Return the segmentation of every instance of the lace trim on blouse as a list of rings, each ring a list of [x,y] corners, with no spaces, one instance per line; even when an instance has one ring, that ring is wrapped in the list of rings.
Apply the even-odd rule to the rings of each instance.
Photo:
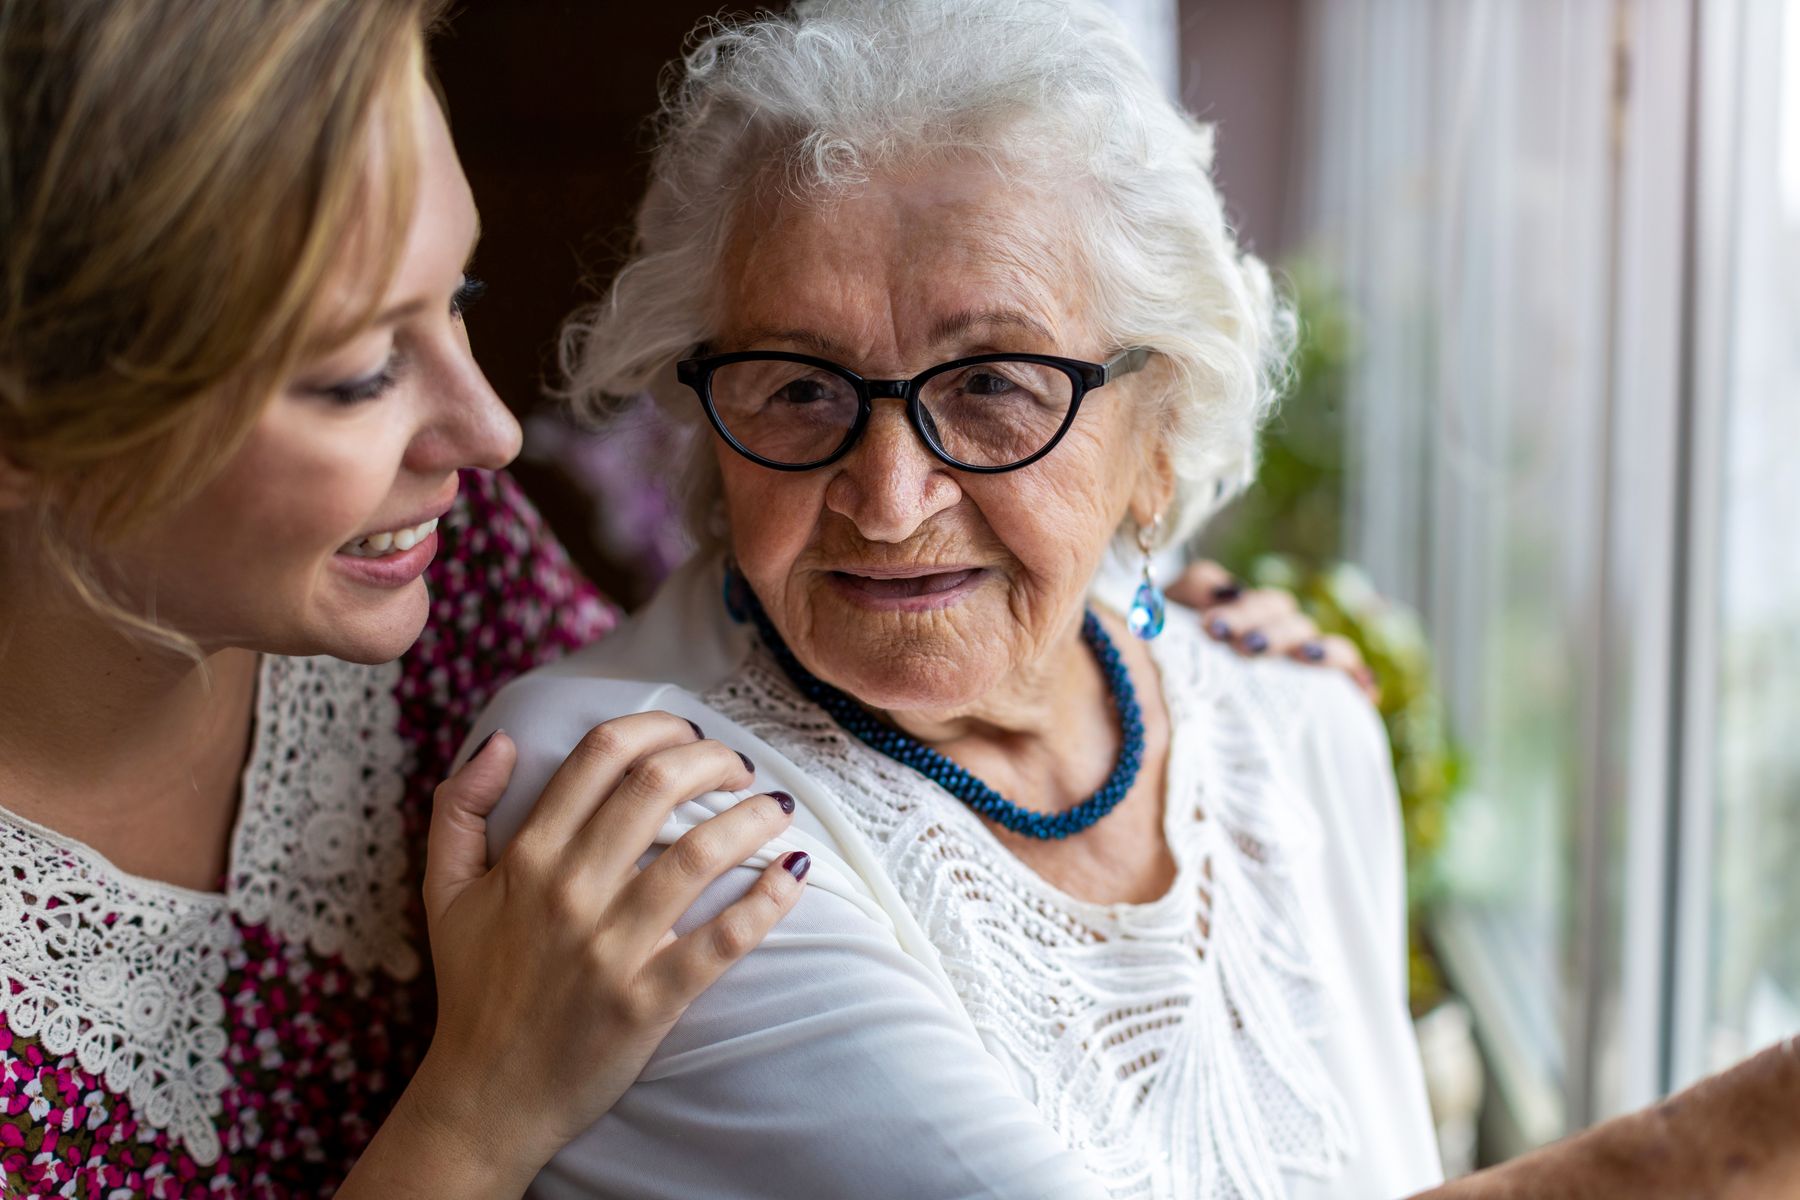
[[[1341,1167],[1350,1149],[1349,1123],[1315,1046],[1328,1008],[1306,944],[1316,919],[1306,912],[1294,881],[1320,849],[1315,816],[1280,765],[1282,696],[1177,620],[1154,649],[1171,715],[1173,746],[1164,823],[1178,878],[1162,899],[1146,904],[1094,904],[1060,892],[1014,857],[966,807],[932,782],[867,748],[796,691],[763,650],[705,697],[706,703],[763,739],[830,788],[926,931],[974,1024],[1059,1134],[1084,1152],[1113,1197],[1273,1198],[1285,1195],[1282,1169],[1326,1179]]]
[[[225,894],[198,892],[126,874],[80,843],[0,809],[0,962],[11,985],[0,981],[0,1011],[15,1034],[37,1038],[51,1055],[74,1054],[82,1068],[128,1099],[147,1125],[178,1140],[201,1166],[217,1162],[221,1148],[214,1120],[229,1082],[223,982],[238,935],[233,916],[247,924],[267,923],[275,933],[363,973],[379,967],[398,979],[412,978],[422,965],[406,920],[406,854],[400,809],[405,750],[397,731],[397,663],[363,666],[326,658],[264,658],[260,677],[254,746],[244,777]]]

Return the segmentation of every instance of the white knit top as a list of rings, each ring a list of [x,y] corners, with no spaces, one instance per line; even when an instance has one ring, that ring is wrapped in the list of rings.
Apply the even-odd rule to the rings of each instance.
[[[742,893],[760,866],[796,847],[814,856],[807,896],[761,947],[696,1002],[620,1105],[555,1158],[533,1188],[540,1197],[1093,1197],[1134,1198],[1397,1197],[1436,1182],[1440,1172],[1406,1008],[1403,893],[1397,805],[1384,735],[1369,706],[1339,674],[1277,661],[1245,661],[1206,639],[1188,614],[1176,611],[1153,650],[1172,724],[1163,827],[1178,875],[1164,896],[1147,904],[1094,904],[1062,893],[1016,859],[957,798],[846,734],[795,689],[747,631],[731,626],[718,601],[716,564],[695,563],[678,575],[644,615],[589,651],[512,684],[478,724],[472,739],[503,726],[522,749],[512,786],[491,823],[491,844],[503,845],[568,749],[595,722],[627,712],[662,707],[689,717],[758,764],[757,791],[785,788],[802,804],[790,833],[711,889],[683,925],[690,928]],[[720,792],[683,807],[662,831],[662,843],[740,797]]]

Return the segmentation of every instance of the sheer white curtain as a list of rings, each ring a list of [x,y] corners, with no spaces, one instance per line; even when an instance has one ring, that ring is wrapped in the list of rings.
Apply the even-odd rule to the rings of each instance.
[[[1595,658],[1608,419],[1612,24],[1608,5],[1582,0],[1442,4],[1427,0],[1324,0],[1311,8],[1299,239],[1341,282],[1361,332],[1352,385],[1352,491],[1345,497],[1352,550],[1386,592],[1423,610],[1434,633],[1450,712],[1479,768],[1449,852],[1457,924],[1483,952],[1453,964],[1492,980],[1491,995],[1474,995],[1500,1083],[1514,1097],[1528,1142],[1556,1135],[1567,1123],[1568,1043],[1575,1010],[1564,984],[1578,907],[1574,800],[1589,770],[1581,743]]]
[[[1450,895],[1435,930],[1454,980],[1471,999],[1520,1143],[1536,1142],[1654,1095],[1800,1026],[1800,877],[1790,867],[1800,853],[1800,577],[1792,521],[1800,502],[1800,272],[1800,0],[1317,0],[1309,7],[1305,118],[1292,220],[1299,241],[1337,277],[1361,330],[1350,399],[1354,470],[1346,503],[1353,548],[1386,591],[1423,609],[1433,632],[1450,712],[1475,765],[1447,855]]]

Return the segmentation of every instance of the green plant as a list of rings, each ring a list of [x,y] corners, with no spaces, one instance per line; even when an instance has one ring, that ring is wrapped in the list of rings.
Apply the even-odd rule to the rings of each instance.
[[[1430,1008],[1442,996],[1443,980],[1422,936],[1421,912],[1439,890],[1437,867],[1449,812],[1464,774],[1464,755],[1448,730],[1436,686],[1429,640],[1416,613],[1379,595],[1362,569],[1343,561],[1341,516],[1348,458],[1342,410],[1353,350],[1351,329],[1342,304],[1314,271],[1291,270],[1292,292],[1302,318],[1288,397],[1265,433],[1258,480],[1221,519],[1207,551],[1248,582],[1290,590],[1321,629],[1354,642],[1370,666],[1381,692],[1379,711],[1388,732],[1401,802],[1407,861],[1413,1004],[1418,1012]]]

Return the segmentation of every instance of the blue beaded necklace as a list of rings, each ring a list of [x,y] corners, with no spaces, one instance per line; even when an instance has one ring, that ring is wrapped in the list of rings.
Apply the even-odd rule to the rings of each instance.
[[[1143,762],[1144,735],[1141,712],[1130,676],[1116,649],[1091,609],[1084,614],[1081,636],[1100,663],[1123,736],[1122,752],[1110,776],[1093,796],[1064,813],[1046,814],[1019,807],[945,756],[902,731],[879,722],[848,695],[813,675],[792,654],[742,577],[733,570],[727,573],[725,593],[727,607],[735,621],[751,620],[782,670],[807,698],[822,708],[846,731],[874,749],[929,778],[979,814],[1017,833],[1043,840],[1065,838],[1089,828],[1118,805],[1133,785]]]

